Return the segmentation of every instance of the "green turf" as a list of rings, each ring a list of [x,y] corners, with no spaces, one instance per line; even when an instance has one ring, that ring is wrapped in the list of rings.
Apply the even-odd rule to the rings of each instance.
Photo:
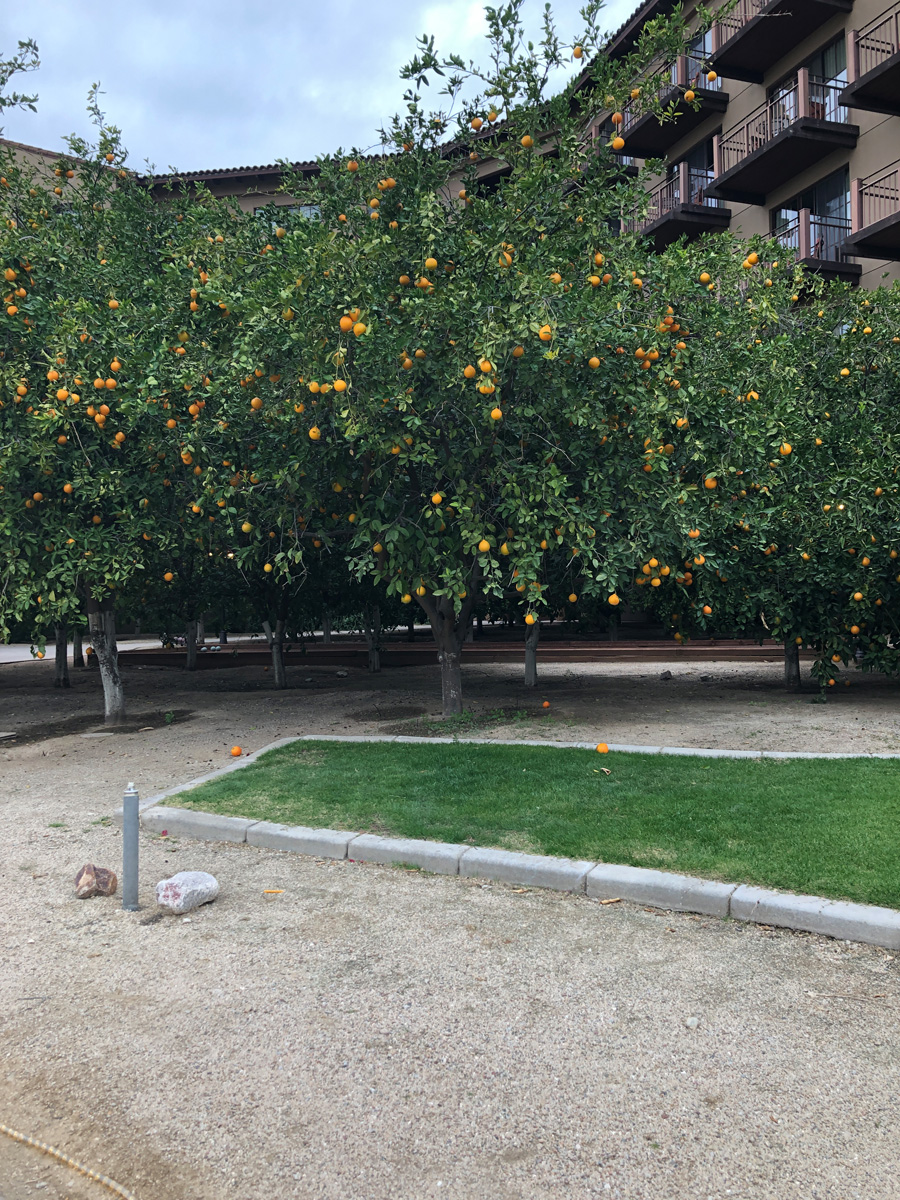
[[[182,806],[291,824],[321,826],[503,848],[650,867],[900,908],[900,762],[885,760],[723,760],[500,745],[299,742],[267,753],[256,763],[170,800]]]

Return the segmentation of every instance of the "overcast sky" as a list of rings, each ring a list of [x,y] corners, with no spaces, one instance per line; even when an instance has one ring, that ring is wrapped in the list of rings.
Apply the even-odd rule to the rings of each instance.
[[[131,165],[140,168],[147,159],[158,168],[199,169],[310,159],[341,146],[366,149],[376,141],[375,132],[400,106],[403,89],[398,69],[412,57],[418,34],[434,33],[439,51],[485,60],[483,4],[469,0],[385,0],[286,0],[273,4],[236,0],[34,0],[21,4],[0,0],[0,58],[8,58],[18,40],[32,37],[40,47],[41,70],[14,82],[15,90],[39,93],[38,113],[8,112],[3,123],[5,137],[52,150],[61,149],[64,134],[91,132],[84,101],[90,84],[99,80],[105,94],[100,102],[110,122],[121,126]],[[580,32],[579,9],[584,0],[555,0],[553,7],[561,36],[569,39]],[[632,0],[608,0],[602,25],[615,30],[635,6]],[[542,0],[525,0],[532,30],[538,35]]]

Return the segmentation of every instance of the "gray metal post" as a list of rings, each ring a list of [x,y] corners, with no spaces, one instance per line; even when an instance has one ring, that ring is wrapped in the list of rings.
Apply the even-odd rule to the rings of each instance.
[[[138,896],[139,868],[139,796],[133,782],[129,782],[123,801],[123,909],[127,911],[135,911],[139,909]]]

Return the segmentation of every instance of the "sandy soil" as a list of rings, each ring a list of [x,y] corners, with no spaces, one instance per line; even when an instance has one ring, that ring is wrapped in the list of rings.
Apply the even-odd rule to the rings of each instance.
[[[250,750],[293,732],[387,731],[437,710],[436,675],[428,668],[370,676],[295,667],[289,693],[272,693],[260,668],[185,675],[160,668],[129,673],[132,719],[125,732],[98,738],[99,683],[93,673],[77,672],[70,693],[55,693],[41,664],[0,667],[0,730],[18,730],[16,743],[0,742],[0,837],[5,885],[0,906],[0,1120],[56,1145],[150,1200],[282,1200],[310,1197],[559,1199],[712,1197],[888,1200],[897,1196],[896,1147],[900,1133],[900,956],[816,937],[362,864],[317,862],[246,847],[142,839],[142,912],[123,914],[118,898],[77,902],[71,882],[83,861],[120,867],[120,836],[107,820],[130,778],[145,795],[225,762],[235,741]],[[488,721],[478,732],[658,744],[897,750],[898,685],[857,677],[825,706],[778,691],[778,667],[730,664],[664,668],[547,666],[537,694],[526,695],[513,668],[487,665],[466,671],[471,709],[532,712],[535,717]],[[0,1200],[92,1200],[107,1193],[0,1136]],[[213,871],[222,884],[221,898],[186,921],[154,913],[153,886],[168,873],[194,867]]]

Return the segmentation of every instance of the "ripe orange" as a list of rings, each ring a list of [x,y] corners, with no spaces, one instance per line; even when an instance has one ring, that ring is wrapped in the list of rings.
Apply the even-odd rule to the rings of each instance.
[[[170,582],[174,579],[174,574],[170,571],[165,573],[163,577],[166,582]]]
[[[617,136],[612,139],[611,145],[614,151],[619,152],[624,149],[625,143],[624,139],[620,136]]]
[[[620,603],[620,599],[617,594],[613,593],[613,594],[609,596],[608,601],[609,604],[614,607]]]
[[[317,426],[313,426],[309,431],[308,435],[310,439],[315,441],[319,440],[321,436],[321,432]]]
[[[609,753],[609,745],[603,742],[599,742],[596,747],[596,752],[603,754]]]
[[[521,139],[521,145],[525,148],[532,148],[534,144],[534,140],[531,136],[526,134]]]
[[[349,172],[354,173],[359,170],[359,164],[354,160],[349,160],[347,164],[347,168]]]
[[[685,90],[684,97],[685,101],[689,103],[693,102],[695,98],[695,94],[692,89]]]
[[[231,749],[230,753],[232,757],[239,757],[243,754],[242,748],[238,745],[234,745]]]
[[[250,402],[250,407],[257,411],[261,410],[263,406],[263,402],[261,398],[255,396]]]
[[[490,544],[488,540],[483,538],[478,545],[478,550],[482,553],[487,553],[490,549]]]
[[[111,299],[108,303],[108,307],[112,310],[116,310],[119,306],[119,301],[115,299]]]
[[[490,415],[492,420],[497,421],[501,420],[503,415],[502,410],[498,407],[494,407],[491,411]]]
[[[531,613],[527,613],[525,617],[525,623],[530,626],[536,623],[537,618]]]
[[[552,340],[552,330],[550,324],[546,324],[541,327],[538,335],[541,340],[546,342]]]
[[[702,610],[705,615],[710,615],[712,611],[712,607],[708,605],[704,605]]]

